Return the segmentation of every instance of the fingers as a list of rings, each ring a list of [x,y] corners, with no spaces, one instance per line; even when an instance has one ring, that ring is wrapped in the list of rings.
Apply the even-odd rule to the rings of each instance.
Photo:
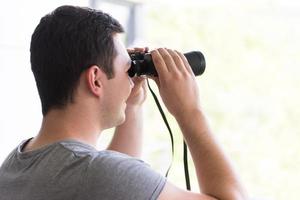
[[[157,72],[159,76],[163,76],[167,74],[168,74],[168,69],[164,60],[162,56],[158,50],[157,49],[152,51],[151,52],[152,60]]]
[[[172,76],[182,74],[188,74],[192,71],[188,62],[183,54],[177,51],[172,50],[163,48],[159,48],[159,49],[151,51],[152,59],[154,63],[154,65],[160,77],[161,76],[172,75]]]
[[[149,50],[149,48],[147,47],[135,47],[133,48],[128,48],[127,51],[128,53],[141,52],[148,52]]]
[[[127,105],[136,105],[134,106],[142,105],[142,104],[146,99],[147,96],[146,83],[145,81],[146,77],[136,77],[132,78],[132,80],[134,82],[134,86],[131,91],[130,95],[127,100]]]
[[[141,87],[142,84],[144,84],[146,77],[144,76],[135,76],[137,77],[133,77],[132,80],[134,84],[134,87],[137,88]]]
[[[185,67],[182,67],[185,65],[183,61],[181,56],[176,52],[178,51],[172,51],[174,50],[167,49],[168,52],[171,56],[174,61],[174,62],[176,69],[177,71],[178,69],[178,73],[180,71],[182,73],[186,73]]]
[[[175,50],[176,54],[180,57],[183,62],[185,67],[188,72],[192,75],[194,74],[191,67],[186,58],[182,53]]]
[[[136,93],[140,90],[141,86],[144,90],[145,81],[146,77],[138,76],[140,77],[133,77],[132,80],[134,84],[134,86],[131,92],[131,93],[135,94]]]
[[[139,47],[135,47],[134,50],[140,52],[148,52],[149,51],[149,47],[141,47],[143,48]]]
[[[168,50],[164,48],[159,48],[158,50],[164,61],[169,72],[173,73],[177,73],[177,66],[171,54],[170,55],[171,50]]]

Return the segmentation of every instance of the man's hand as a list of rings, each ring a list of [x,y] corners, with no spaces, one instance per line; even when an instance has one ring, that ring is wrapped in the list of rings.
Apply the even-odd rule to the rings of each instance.
[[[162,48],[151,52],[153,61],[159,77],[151,77],[157,83],[161,97],[170,113],[174,116],[180,128],[191,153],[196,171],[199,185],[199,189],[201,189],[201,193],[194,193],[180,189],[169,182],[167,182],[158,199],[161,200],[179,200],[183,199],[198,200],[214,200],[219,199],[242,200],[247,198],[242,186],[239,181],[238,177],[231,166],[229,161],[216,141],[208,124],[200,104],[199,99],[198,87],[194,75],[190,66],[184,55],[176,51]]]
[[[198,88],[196,80],[191,68],[187,60],[182,53],[168,49],[163,48],[159,48],[159,49],[151,51],[153,62],[159,75],[158,77],[151,77],[157,83],[161,97],[164,102],[170,113],[176,117],[179,115],[189,112],[192,112],[200,109],[199,96],[198,92]]]
[[[126,102],[128,107],[133,106],[141,106],[144,102],[146,100],[147,94],[145,79],[145,77],[133,77],[132,80],[134,84],[134,86],[129,97],[128,98]]]
[[[142,153],[143,128],[143,118],[142,105],[147,97],[146,90],[145,77],[135,77],[131,79],[134,81],[134,86],[132,90],[130,95],[127,100],[126,115],[126,119],[124,123],[116,127],[114,135],[108,149],[118,151],[134,157],[140,158]],[[128,53],[135,52],[144,52],[148,51],[148,48],[135,48],[133,49],[128,49]]]
[[[145,100],[147,96],[147,92],[145,80],[147,78],[144,76],[141,76],[137,77],[133,77],[132,80],[134,84],[134,86],[128,99],[127,100],[127,106],[131,107],[132,106],[138,106],[142,105]],[[127,49],[128,53],[139,52],[147,52],[148,50],[147,46],[146,48],[141,48]]]

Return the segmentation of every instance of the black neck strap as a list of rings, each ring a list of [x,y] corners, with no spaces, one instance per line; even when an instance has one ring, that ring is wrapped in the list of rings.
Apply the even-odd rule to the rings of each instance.
[[[172,153],[172,159],[167,171],[165,177],[169,177],[168,176],[174,157],[174,140],[172,132],[162,108],[157,97],[151,88],[147,77],[147,81],[148,87],[153,97],[158,108],[166,126],[169,132],[171,141]],[[189,190],[191,189],[190,184],[189,172],[188,165],[188,154],[187,156],[188,150],[185,141],[183,141],[184,146],[183,151],[184,168],[186,183],[186,189]]]

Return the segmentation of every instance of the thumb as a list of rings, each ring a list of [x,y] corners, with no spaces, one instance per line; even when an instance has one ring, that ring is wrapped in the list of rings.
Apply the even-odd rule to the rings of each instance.
[[[142,76],[135,76],[137,77],[133,77],[132,80],[133,81],[135,86],[140,86],[146,78]]]

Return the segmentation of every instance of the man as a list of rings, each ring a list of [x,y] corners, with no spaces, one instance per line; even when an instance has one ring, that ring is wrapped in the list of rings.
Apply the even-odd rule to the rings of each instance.
[[[215,141],[205,119],[199,100],[198,88],[192,71],[185,57],[179,52],[164,48],[150,51],[159,77],[151,77],[157,83],[160,94],[168,110],[176,118],[191,152],[196,170],[201,193],[195,193],[183,190],[175,186],[140,160],[142,121],[141,115],[143,103],[146,97],[145,82],[143,78],[130,78],[127,73],[131,62],[127,52],[119,37],[124,30],[117,21],[103,12],[90,9],[70,6],[62,6],[42,18],[32,36],[31,47],[31,66],[36,82],[42,105],[43,121],[39,132],[36,137],[23,141],[6,159],[0,169],[0,196],[2,200],[37,199],[94,199],[133,200],[154,199],[165,200],[200,199],[204,200],[217,199],[233,200],[247,198],[238,179],[225,156]],[[98,138],[103,130],[112,127],[116,127],[115,133],[111,143],[106,151],[96,151],[96,143]],[[139,52],[146,49],[134,49]]]

